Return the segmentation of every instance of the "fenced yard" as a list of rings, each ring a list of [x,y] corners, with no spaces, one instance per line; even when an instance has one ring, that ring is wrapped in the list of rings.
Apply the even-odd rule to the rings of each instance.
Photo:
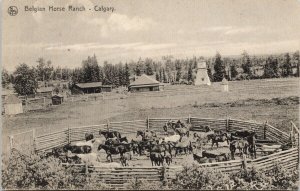
[[[166,122],[172,118],[148,118],[145,120],[141,120],[118,122],[108,122],[105,124],[81,127],[68,128],[48,134],[40,135],[36,134],[35,130],[29,131],[22,134],[10,136],[10,148],[14,148],[19,150],[23,149],[26,144],[29,149],[28,151],[42,152],[51,150],[53,148],[77,141],[83,141],[87,132],[92,133],[97,137],[99,134],[99,130],[116,130],[127,136],[134,135],[137,130],[143,130],[147,129],[155,131],[159,133],[162,132],[162,127]],[[105,169],[99,166],[90,166],[84,164],[75,166],[81,168],[83,173],[90,173],[113,188],[125,189],[128,182],[133,179],[145,179],[149,181],[161,181],[174,178],[177,172],[182,171],[182,166],[156,167],[147,166],[137,167],[128,167]],[[229,118],[225,119],[208,119],[193,117],[185,117],[173,118],[175,119],[181,119],[182,121],[191,122],[192,126],[192,131],[203,131],[203,127],[208,125],[215,130],[231,131],[240,130],[252,130],[256,132],[259,139],[275,140],[283,144],[289,142],[291,138],[287,133],[281,131],[266,123],[262,123],[246,122]],[[276,162],[288,169],[298,167],[299,163],[299,139],[295,139],[295,143],[296,147],[288,150],[279,152],[247,161],[248,167],[254,166],[259,169],[264,170],[270,169]],[[242,160],[230,160],[232,161],[198,164],[205,168],[215,169],[225,173],[236,172],[241,170]],[[291,131],[296,137],[299,136],[299,132],[295,125],[291,123]],[[20,135],[23,139],[19,139]]]

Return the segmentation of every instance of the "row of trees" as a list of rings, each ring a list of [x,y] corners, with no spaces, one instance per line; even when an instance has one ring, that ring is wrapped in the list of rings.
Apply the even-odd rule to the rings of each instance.
[[[105,85],[122,86],[128,86],[130,83],[130,78],[135,75],[139,76],[144,73],[148,75],[155,75],[156,80],[161,82],[168,83],[178,82],[193,83],[197,70],[197,63],[200,61],[206,61],[208,73],[211,81],[219,82],[224,78],[231,80],[235,80],[284,77],[295,76],[299,77],[299,51],[296,51],[292,56],[288,53],[282,55],[266,56],[250,56],[245,50],[240,57],[222,57],[219,52],[212,58],[196,57],[184,59],[175,59],[171,56],[165,56],[159,61],[155,61],[149,58],[143,60],[140,58],[137,62],[132,61],[125,64],[121,62],[115,65],[109,63],[105,61],[103,65],[99,64],[95,55],[83,60],[80,68],[71,69],[67,68],[53,67],[51,61],[39,57],[36,67],[30,67],[26,64],[20,64],[11,75],[6,70],[2,70],[2,86],[6,87],[12,82],[18,94],[24,95],[34,93],[37,87],[37,81],[42,81],[46,85],[49,80],[69,80],[71,84],[93,82],[101,82]],[[293,68],[298,69],[293,73]]]

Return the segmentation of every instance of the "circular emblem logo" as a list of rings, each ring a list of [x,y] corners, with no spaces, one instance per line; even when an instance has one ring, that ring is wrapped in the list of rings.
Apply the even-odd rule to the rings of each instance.
[[[15,6],[10,6],[8,9],[8,13],[10,16],[14,16],[18,14],[18,8]]]

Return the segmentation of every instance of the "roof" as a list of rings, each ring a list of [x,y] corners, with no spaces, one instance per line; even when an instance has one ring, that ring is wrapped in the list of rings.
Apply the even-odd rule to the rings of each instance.
[[[75,85],[78,86],[80,88],[91,88],[98,87],[102,87],[102,82],[93,82],[89,83],[79,83]]]
[[[56,97],[61,98],[65,97],[64,96],[60,94],[55,94],[57,95],[53,95],[52,98]]]
[[[41,88],[37,89],[37,93],[51,92],[52,92],[54,88],[52,87],[39,87]]]
[[[1,95],[2,94],[4,96],[15,94],[16,95],[18,94],[13,91],[15,90],[7,89],[2,89]]]
[[[21,103],[21,102],[17,96],[13,95],[8,95],[5,99],[4,103],[7,104],[16,104]]]
[[[152,84],[159,85],[160,82],[159,82],[156,80],[146,75],[147,74],[142,74],[142,75],[135,80],[135,81],[130,84],[130,86],[137,86],[144,85],[148,85]]]
[[[206,62],[202,61],[202,62],[197,63],[197,68],[200,69],[206,69]]]

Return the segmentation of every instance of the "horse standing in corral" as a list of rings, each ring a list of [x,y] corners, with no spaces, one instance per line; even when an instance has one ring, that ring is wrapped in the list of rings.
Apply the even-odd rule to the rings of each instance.
[[[120,154],[120,156],[123,156],[124,153],[132,151],[131,150],[131,144],[125,145],[124,144],[118,145],[112,146],[114,145],[106,145],[100,144],[98,148],[98,152],[99,151],[102,149],[104,149],[107,155],[106,159],[108,160],[109,156],[110,158],[111,163],[113,161],[112,159],[112,155],[115,155]]]
[[[239,154],[242,156],[243,153],[247,155],[247,153],[249,146],[248,142],[245,140],[233,140],[235,141],[231,141],[230,144],[229,148],[231,153],[231,158],[234,159],[235,159],[235,153],[237,149],[239,150]]]
[[[175,148],[175,158],[176,156],[176,155],[182,152],[184,152],[185,155],[187,155],[188,151],[192,152],[193,149],[191,145],[191,142],[177,142],[179,143],[171,144],[173,147],[174,150]]]
[[[150,152],[150,159],[153,167],[153,163],[156,167],[157,166],[163,165],[164,160],[164,156],[160,153],[156,152]]]
[[[94,135],[91,133],[85,133],[85,140],[88,141],[93,140],[94,139]]]
[[[124,143],[128,143],[128,141],[127,137],[125,137],[119,138],[115,137],[113,138],[109,138],[105,141],[105,145],[112,145]]]
[[[67,153],[67,151],[71,151],[72,153],[79,154],[84,154],[91,153],[92,149],[92,146],[88,145],[80,145],[82,146],[67,144],[69,145],[65,145],[64,148],[64,149]]]
[[[104,130],[100,130],[99,133],[99,135],[104,135],[104,136],[106,139],[111,138],[112,138],[116,137],[120,139],[121,138],[121,134],[117,131]]]
[[[141,136],[143,141],[147,141],[154,138],[155,137],[157,137],[156,133],[154,131],[150,131],[146,130],[144,131],[138,130],[136,135],[136,139],[138,136]]]
[[[215,143],[217,147],[217,149],[219,145],[218,144],[219,142],[223,142],[227,141],[227,144],[229,144],[229,139],[227,133],[217,134],[213,133],[215,134],[211,134],[207,135],[208,143],[211,139],[212,141],[212,148]]]

